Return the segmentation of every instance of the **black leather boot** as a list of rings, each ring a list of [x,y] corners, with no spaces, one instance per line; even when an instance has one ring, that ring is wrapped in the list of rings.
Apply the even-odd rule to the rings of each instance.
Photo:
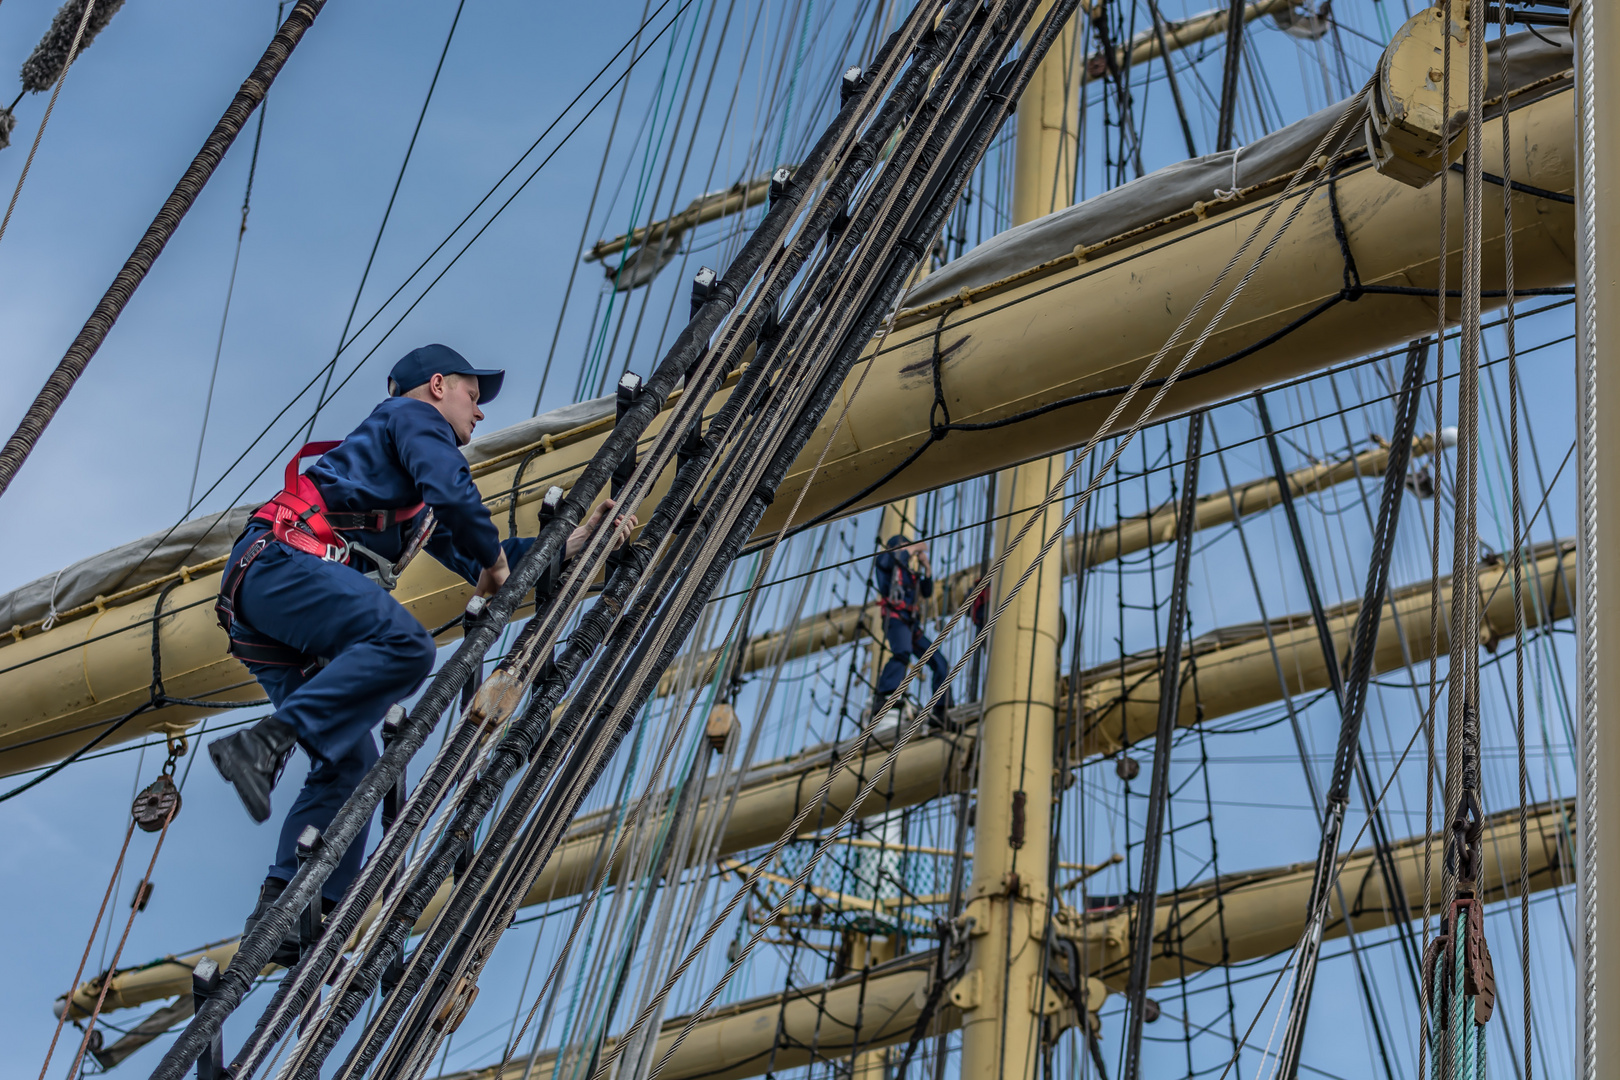
[[[296,741],[296,733],[291,726],[273,717],[268,717],[252,727],[211,742],[208,747],[210,756],[221,775],[234,786],[246,809],[255,822],[262,823],[269,818],[271,811],[269,796]]]
[[[244,937],[251,932],[282,894],[288,883],[277,878],[267,878],[261,888],[261,893],[252,913],[245,922]],[[300,959],[299,923],[295,920],[270,957],[270,962],[290,970]]]

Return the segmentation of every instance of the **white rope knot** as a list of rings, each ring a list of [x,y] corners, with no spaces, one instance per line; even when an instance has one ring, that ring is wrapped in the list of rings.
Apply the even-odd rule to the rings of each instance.
[[[1238,163],[1244,146],[1240,146],[1233,153],[1231,175],[1231,187],[1227,189],[1214,188],[1213,192],[1216,199],[1221,202],[1229,202],[1236,199],[1241,189],[1238,180]]]
[[[50,631],[58,621],[60,614],[56,606],[57,587],[64,568],[58,570],[53,579],[47,612],[41,623],[41,630]]]

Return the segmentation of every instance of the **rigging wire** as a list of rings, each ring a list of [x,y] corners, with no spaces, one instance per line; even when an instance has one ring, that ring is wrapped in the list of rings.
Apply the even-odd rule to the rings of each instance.
[[[1160,683],[1158,718],[1147,817],[1144,826],[1141,860],[1141,884],[1133,917],[1136,923],[1127,993],[1127,1022],[1124,1066],[1121,1074],[1125,1080],[1139,1080],[1143,1017],[1156,928],[1154,913],[1158,892],[1159,868],[1169,791],[1171,736],[1179,718],[1182,688],[1181,652],[1188,625],[1187,593],[1203,431],[1204,413],[1195,411],[1189,421],[1186,453],[1176,534],[1173,578],[1166,623]],[[1289,488],[1285,477],[1282,490]]]
[[[306,442],[313,439],[314,428],[323,407],[330,399],[328,395],[337,360],[345,348],[351,327],[415,147],[463,10],[466,0],[459,0],[410,138],[370,251],[339,337],[338,347],[331,359],[322,367],[323,382],[303,437]]]
[[[239,226],[208,386],[186,505],[188,509],[195,505],[195,493],[217,379],[224,341],[250,208],[252,191],[268,106],[268,94],[259,109],[255,135],[241,209]],[[285,13],[286,0],[279,0],[275,26],[280,26]]]
[[[106,337],[115,322],[192,205],[295,48],[324,5],[325,0],[299,0],[181,178],[45,384],[29,406],[17,428],[0,451],[0,497],[7,488]]]
[[[611,154],[629,87],[627,80],[621,84],[620,95],[609,127],[595,181],[591,188],[591,196],[583,218],[578,250],[570,262],[570,272],[558,313],[531,416],[537,417],[551,371],[562,329],[591,229],[591,222],[602,187],[602,183]],[[651,5],[651,0],[644,0],[641,26],[649,24],[647,12]],[[593,312],[591,321],[593,326],[597,312]],[[601,294],[599,290],[597,303],[599,309]],[[575,398],[580,397],[577,384]],[[639,43],[640,29],[635,42]]]
[[[96,4],[96,0],[86,0],[85,5],[62,68],[55,80],[47,107],[35,136],[4,215],[0,220],[0,239],[2,239],[9,224],[43,135],[53,112],[60,90],[79,51],[82,39]],[[0,480],[0,492],[4,491],[4,482]]]
[[[562,123],[572,109],[631,46],[628,41],[604,65],[593,78],[564,108],[485,194],[383,302],[354,334],[341,352],[354,343],[440,252],[496,193],[553,129]],[[494,212],[490,218],[431,281],[405,311],[389,326],[380,339],[355,365],[333,391],[334,395],[344,387],[414,309],[527,186],[572,137],[618,83],[624,79],[646,53],[646,48],[633,56],[625,72],[620,74],[541,162]],[[147,557],[165,542],[186,520],[185,514],[189,514],[211,495],[274,427],[321,378],[321,372],[317,372],[304,385],[260,431],[211,486],[164,533],[162,537],[146,552]],[[237,504],[265,472],[281,460],[281,456],[293,443],[297,436],[296,430],[241,489],[230,504]],[[673,0],[662,0],[653,16],[654,20]],[[684,0],[677,12],[683,11],[696,0]],[[324,3],[324,0],[300,0],[300,3]],[[216,515],[216,521],[224,519],[227,510]],[[299,11],[295,6],[293,18]],[[671,24],[665,24],[665,32]]]
[[[1223,283],[1238,259],[1244,256],[1262,228],[1268,226],[1275,211],[1273,206],[1216,278],[1203,297],[1184,318],[1181,325],[1139,375],[1138,385],[1115,406],[1114,415],[1104,422],[1100,430],[1110,429],[1141,387],[1148,379],[1156,367],[1180,342],[1180,338],[1200,315],[1214,293]],[[1171,376],[1172,381],[1183,373],[1252,278],[1255,268],[1264,263],[1276,244],[1278,239],[1298,215],[1302,202],[1290,212],[1279,230],[1264,247],[1249,270],[1235,286],[1207,324],[1176,363]],[[762,935],[758,932],[750,938],[750,942],[732,964],[718,986],[709,994],[702,1009],[696,1013],[665,1055],[664,1061],[673,1053],[698,1017],[709,1008],[749,951]],[[688,967],[719,926],[720,921],[730,916],[743,894],[739,891],[730,901],[676,970],[677,975]],[[990,613],[985,626],[975,635],[974,646],[982,640],[1001,613],[1011,602],[1016,593],[1038,568],[1037,561],[1031,563],[1009,594]],[[1168,392],[1168,384],[1158,389],[1140,414],[1127,428],[1128,435],[1134,436],[1154,413]],[[1324,136],[1318,148],[1319,152],[1328,148],[1340,135],[1360,100],[1359,95],[1345,106],[1345,110],[1333,126]],[[862,784],[862,789],[833,829],[835,833],[845,827],[853,817],[859,804],[868,794],[877,781],[877,775]],[[892,766],[894,758],[920,721],[914,719],[910,725],[902,725],[901,731],[878,775]],[[917,656],[908,677],[914,677],[930,659],[949,630],[949,625],[928,649]],[[1063,492],[1085,455],[1081,454],[1074,459],[1059,483],[1048,496],[1048,503]],[[1009,547],[1015,547],[1043,515],[1038,513],[1030,516],[1025,522],[1017,538],[1010,542]],[[1104,467],[1104,472],[1111,467],[1130,440],[1126,439],[1117,447]],[[803,820],[796,820],[774,847],[779,850],[781,844],[801,826]],[[1042,556],[1055,543],[1063,530],[1059,529],[1051,534],[1043,544]],[[968,654],[964,654],[951,669],[952,677],[966,664]],[[1290,189],[1302,181],[1307,170],[1301,169],[1289,182]],[[998,572],[1007,555],[1005,550],[997,560],[991,572]],[[810,864],[826,849],[827,841],[819,844]],[[1064,529],[1070,524],[1069,516],[1080,513],[1078,505],[1065,516]],[[795,880],[794,888],[798,888],[809,866]],[[1092,492],[1089,486],[1079,504],[1090,498]],[[1313,190],[1320,184],[1322,177],[1318,176],[1310,185]],[[943,687],[936,690],[934,696],[937,701],[944,693]],[[963,613],[959,612],[951,620],[951,626],[960,620]],[[1055,7],[1048,14],[1048,19],[1062,9]],[[646,1020],[644,1015],[636,1020],[638,1026]],[[824,789],[817,797],[824,799],[827,793]],[[896,700],[903,691],[903,687],[894,694]],[[666,983],[663,992],[667,993],[670,983]],[[1047,23],[1043,22],[1042,29],[1046,29]],[[800,817],[807,815],[808,809]]]

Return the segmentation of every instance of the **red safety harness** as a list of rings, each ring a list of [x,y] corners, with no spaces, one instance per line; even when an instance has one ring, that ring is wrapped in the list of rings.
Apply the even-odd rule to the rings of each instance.
[[[915,616],[919,609],[919,605],[915,599],[908,603],[903,598],[905,594],[903,568],[897,559],[891,575],[891,581],[887,593],[878,597],[881,612],[885,618],[898,618],[908,621],[915,621]]]
[[[298,470],[302,459],[327,453],[340,445],[340,440],[306,443],[286,465],[284,489],[257,510],[250,520],[270,522],[270,532],[254,542],[225,570],[215,607],[218,623],[228,634],[232,633],[238,592],[249,567],[273,540],[326,561],[348,564],[355,552],[367,556],[377,567],[378,582],[389,589],[403,566],[423,545],[434,524],[430,511],[400,560],[389,564],[356,540],[341,535],[348,531],[382,532],[421,514],[426,504],[382,510],[330,511],[315,483]],[[312,670],[320,660],[285,645],[268,645],[243,641],[231,635],[230,653],[242,660]]]

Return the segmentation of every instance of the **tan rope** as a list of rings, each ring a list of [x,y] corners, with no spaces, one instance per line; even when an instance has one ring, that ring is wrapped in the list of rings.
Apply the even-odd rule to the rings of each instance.
[[[68,72],[78,53],[83,35],[95,5],[95,0],[88,0],[76,31],[63,67],[54,84],[47,108],[39,126],[5,214],[0,221],[0,239],[2,239],[9,223],[60,91]]]
[[[78,1052],[68,1072],[69,1078],[77,1076],[85,1054],[89,1047],[95,1024],[112,984],[111,972],[115,970],[134,921],[141,909],[139,904],[132,904],[130,915],[108,968],[108,976],[104,978],[95,1004],[88,1019]],[[145,891],[150,882],[151,875],[171,823],[178,812],[179,807],[177,803],[166,816],[143,878],[134,895],[138,897]],[[67,1004],[71,1006],[71,995]],[[68,1010],[64,1008],[64,1018]]]
[[[60,1015],[42,1067],[39,1080],[44,1080],[62,1029],[73,1007],[73,999],[79,985],[87,961],[121,872],[123,863],[135,826],[135,821],[132,815],[105,894],[71,984],[64,1000],[64,1006]],[[106,981],[110,983],[111,967]]]

